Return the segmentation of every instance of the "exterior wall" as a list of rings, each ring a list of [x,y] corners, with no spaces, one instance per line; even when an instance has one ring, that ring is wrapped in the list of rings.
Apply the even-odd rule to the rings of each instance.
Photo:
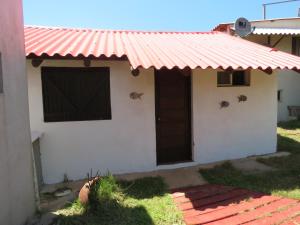
[[[251,83],[249,87],[216,87],[217,79],[215,70],[195,70],[193,76],[193,108],[194,130],[194,160],[200,163],[205,163],[228,159],[242,158],[247,156],[271,153],[276,151],[276,90],[277,84],[276,75],[268,75],[259,71],[251,71]],[[219,103],[224,100],[230,102],[230,107],[221,109]],[[239,104],[237,97],[242,94],[247,96],[248,100]]]
[[[278,90],[282,90],[282,101],[278,102],[278,121],[285,121],[289,120],[289,117],[288,106],[300,106],[300,74],[290,71],[286,70],[281,72],[278,76]]]
[[[293,71],[286,70],[278,71],[278,90],[282,90],[282,101],[278,102],[278,121],[285,121],[289,119],[288,106],[300,106],[300,74]],[[291,53],[292,49],[292,36],[285,36],[279,43],[276,47],[278,49],[286,52]],[[248,40],[258,43],[267,45],[267,35],[253,35],[248,38]],[[272,35],[271,38],[271,44],[275,43],[282,37],[279,35]]]
[[[251,21],[252,26],[256,26],[262,28],[300,28],[300,18],[292,18],[288,19],[281,19],[267,20],[255,21]]]
[[[295,18],[290,18],[274,19],[260,20],[254,21],[250,21],[252,27],[263,28],[294,28],[292,29],[300,28],[300,18],[298,17],[293,17]],[[232,28],[234,27],[234,23],[225,23],[219,25],[228,25]]]
[[[2,57],[2,65],[4,92],[0,94],[0,194],[0,200],[1,204],[0,215],[0,225],[17,225],[25,223],[26,220],[34,214],[35,207],[31,147],[29,122],[28,101],[25,61],[22,9],[21,0],[2,0],[0,10],[0,31],[1,35],[0,42],[0,50]]]
[[[140,76],[134,78],[131,74],[128,62],[92,62],[92,66],[110,66],[112,120],[69,122],[47,123],[43,123],[42,94],[40,68],[34,68],[28,62],[29,87],[30,113],[32,130],[43,131],[44,135],[41,141],[41,150],[44,178],[45,183],[50,183],[61,182],[64,177],[64,172],[71,179],[85,178],[92,167],[95,172],[99,169],[103,173],[109,171],[115,173],[152,170],[156,166],[155,137],[155,129],[154,86],[153,70],[142,70]],[[46,61],[41,66],[83,66],[82,61]],[[129,96],[131,92],[143,92],[142,100],[132,100]]]
[[[252,72],[252,83],[250,87],[238,87],[216,88],[216,70],[193,70],[193,86],[193,104],[194,162],[190,163],[167,166],[156,166],[155,104],[154,73],[153,69],[141,70],[140,76],[136,77],[131,76],[129,62],[100,62],[92,61],[92,66],[110,66],[112,116],[112,120],[104,121],[94,121],[43,123],[42,94],[40,68],[33,68],[28,60],[29,97],[31,125],[32,129],[45,133],[41,140],[41,149],[44,179],[46,183],[62,182],[65,172],[71,180],[84,178],[91,168],[95,171],[117,173],[138,172],[185,166],[201,163],[206,163],[220,160],[238,158],[251,155],[275,152],[276,146],[276,88],[277,82],[275,74],[270,76],[258,71]],[[67,61],[45,60],[41,66],[82,66],[82,61]],[[129,98],[129,94],[134,91],[144,93],[141,100],[133,100]],[[249,100],[244,103],[237,103],[237,97],[240,93],[248,96]],[[223,100],[228,100],[231,104],[229,108],[220,109],[219,102]]]

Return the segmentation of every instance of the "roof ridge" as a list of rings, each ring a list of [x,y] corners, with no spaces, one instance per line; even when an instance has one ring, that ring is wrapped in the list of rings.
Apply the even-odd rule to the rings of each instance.
[[[136,30],[131,30],[107,29],[87,28],[79,28],[65,27],[61,27],[33,25],[24,25],[25,28],[35,28],[40,29],[59,30],[70,30],[91,32],[92,31],[101,32],[105,32],[124,33],[143,33],[148,34],[146,33],[161,34],[159,33],[164,34],[209,34],[218,33],[218,31],[164,31]]]

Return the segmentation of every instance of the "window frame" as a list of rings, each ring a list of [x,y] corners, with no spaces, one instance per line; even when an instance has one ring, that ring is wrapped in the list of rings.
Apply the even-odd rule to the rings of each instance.
[[[292,48],[291,52],[293,55],[300,56],[300,36],[295,36],[297,37],[292,37]]]
[[[251,71],[249,70],[233,70],[232,72],[220,71],[217,72],[217,87],[249,87],[251,83]],[[244,72],[244,77],[245,81],[244,83],[246,84],[238,85],[233,84],[233,77],[235,72],[242,72],[240,71]],[[220,84],[219,81],[218,76],[223,73],[225,73],[230,75],[230,84]]]
[[[3,71],[2,58],[2,54],[0,51],[0,94],[4,94],[4,90],[3,79]]]
[[[224,71],[219,71],[221,72],[217,72],[217,83],[218,87],[221,86],[221,87],[232,86],[232,77],[231,73],[228,73]],[[219,84],[219,76],[223,75],[224,74],[229,75],[229,83],[227,84],[223,83],[225,84]]]
[[[278,90],[277,91],[277,100],[279,103],[283,102],[283,91],[284,90],[280,89]]]
[[[51,67],[41,67],[41,78],[42,92],[43,114],[43,120],[45,123],[64,122],[96,121],[107,120],[112,120],[111,99],[110,74],[110,67]],[[48,109],[54,106],[52,105],[57,103],[52,98],[52,103],[49,95],[53,94],[53,90],[49,92],[49,84],[48,82],[52,83],[53,88],[53,83],[49,81],[49,76],[54,75],[55,79],[60,79],[56,77],[64,76],[71,76],[74,71],[75,80],[74,87],[70,86],[66,86],[69,91],[68,95],[73,93],[80,92],[84,89],[76,90],[76,84],[78,88],[78,82],[86,76],[96,77],[92,79],[99,79],[99,81],[106,81],[101,85],[105,85],[101,93],[101,89],[97,90],[97,85],[94,93],[86,99],[79,94],[78,95],[80,99],[82,98],[84,99],[83,103],[87,102],[83,105],[90,107],[89,102],[94,100],[94,94],[101,98],[104,102],[99,101],[99,104],[105,104],[100,106],[96,105],[92,106],[92,111],[87,111],[82,114],[82,108],[80,106],[82,103],[81,101],[76,109],[75,107],[74,114],[72,111],[68,110],[66,105],[71,104],[67,101],[73,97],[68,98],[65,92],[61,92],[62,89],[55,87],[54,89],[59,91],[54,91],[54,96],[58,94],[63,94],[61,102],[58,102],[58,105],[64,105],[62,111],[55,111],[55,107],[50,110]],[[64,80],[61,81],[65,83],[73,79],[69,77],[64,77]],[[59,114],[57,115],[52,117],[51,114]],[[107,76],[101,78],[96,76]],[[57,95],[55,98],[57,99]]]

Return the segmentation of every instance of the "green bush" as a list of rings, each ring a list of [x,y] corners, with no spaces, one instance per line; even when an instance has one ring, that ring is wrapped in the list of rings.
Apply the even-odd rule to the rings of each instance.
[[[99,179],[92,187],[89,197],[89,209],[95,210],[118,204],[122,197],[121,193],[120,188],[115,178],[115,177],[110,174],[106,175],[108,176],[104,176]]]
[[[113,175],[109,175],[105,177],[104,177],[98,182],[96,186],[97,198],[100,201],[104,200],[108,200],[113,199],[114,195],[115,192],[119,190],[119,187],[116,180]]]

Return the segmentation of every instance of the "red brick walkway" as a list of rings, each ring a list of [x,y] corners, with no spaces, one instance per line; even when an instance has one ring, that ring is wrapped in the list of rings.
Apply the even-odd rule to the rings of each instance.
[[[183,212],[184,220],[187,225],[205,224],[214,225],[218,224],[225,225],[247,224],[256,225],[272,224],[293,225],[300,225],[300,201],[286,198],[272,196],[243,189],[217,185],[204,185],[193,187],[173,190],[172,195],[177,207]]]

